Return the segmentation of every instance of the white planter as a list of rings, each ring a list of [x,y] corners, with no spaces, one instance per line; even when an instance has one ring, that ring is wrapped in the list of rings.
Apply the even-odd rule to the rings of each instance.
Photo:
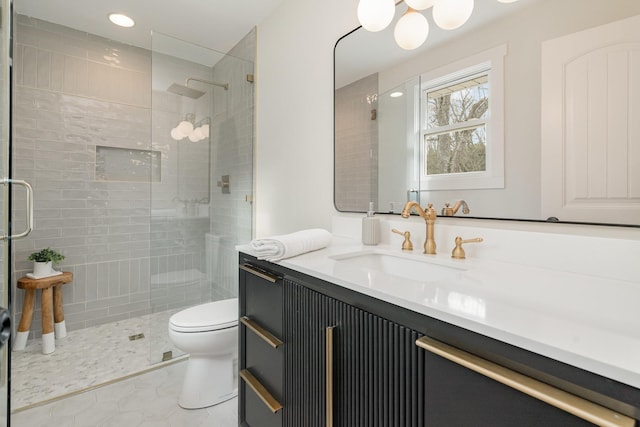
[[[40,262],[34,261],[33,264],[33,272],[34,276],[40,277],[50,275],[52,271],[52,261],[46,262]]]

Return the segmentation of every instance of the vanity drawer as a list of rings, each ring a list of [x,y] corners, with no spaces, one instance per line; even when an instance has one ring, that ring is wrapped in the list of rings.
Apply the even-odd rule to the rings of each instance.
[[[270,345],[263,339],[249,328],[243,325],[244,331],[244,344],[245,352],[244,367],[250,370],[259,381],[277,400],[282,401],[283,392],[283,364],[284,358],[282,345],[275,348]]]
[[[241,275],[240,280],[244,287],[244,302],[240,316],[247,316],[277,337],[282,337],[283,332],[282,297],[283,299],[282,282],[282,278],[268,271],[246,263],[240,265]]]
[[[262,427],[281,426],[283,421],[283,366],[284,362],[283,325],[283,281],[279,275],[250,263],[241,263],[240,268],[240,375],[241,379],[240,390],[240,422],[242,426]]]
[[[244,405],[241,418],[241,426],[266,427],[281,427],[283,424],[282,408],[279,402],[269,395],[269,391],[264,389],[258,379],[254,377],[250,370],[246,369],[240,372],[241,379],[240,392],[243,397]]]

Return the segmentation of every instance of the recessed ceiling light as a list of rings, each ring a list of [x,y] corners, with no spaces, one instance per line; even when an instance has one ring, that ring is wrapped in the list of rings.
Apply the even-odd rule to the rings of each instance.
[[[135,21],[131,18],[125,15],[116,13],[111,13],[108,17],[111,22],[119,26],[126,27],[132,27],[135,25]]]
[[[390,94],[391,95],[389,96],[394,98],[403,96],[403,92],[394,92]]]

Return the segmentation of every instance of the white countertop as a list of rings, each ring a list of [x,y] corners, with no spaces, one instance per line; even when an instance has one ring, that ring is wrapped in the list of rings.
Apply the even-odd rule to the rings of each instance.
[[[331,247],[276,262],[283,266],[487,336],[589,371],[640,389],[640,283],[617,280],[481,259],[453,260],[448,252],[436,255],[423,255],[417,246],[413,252],[403,252],[395,245],[364,246],[350,239],[334,237]],[[365,250],[424,260],[460,270],[443,278],[416,280],[401,279],[373,268],[349,266],[331,256]]]

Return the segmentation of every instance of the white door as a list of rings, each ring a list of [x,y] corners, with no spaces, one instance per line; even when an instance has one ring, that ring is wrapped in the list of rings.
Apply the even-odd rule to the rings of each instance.
[[[630,224],[640,224],[640,31],[640,15],[544,42],[542,48],[542,210],[544,217],[557,217],[563,221],[579,221]]]

